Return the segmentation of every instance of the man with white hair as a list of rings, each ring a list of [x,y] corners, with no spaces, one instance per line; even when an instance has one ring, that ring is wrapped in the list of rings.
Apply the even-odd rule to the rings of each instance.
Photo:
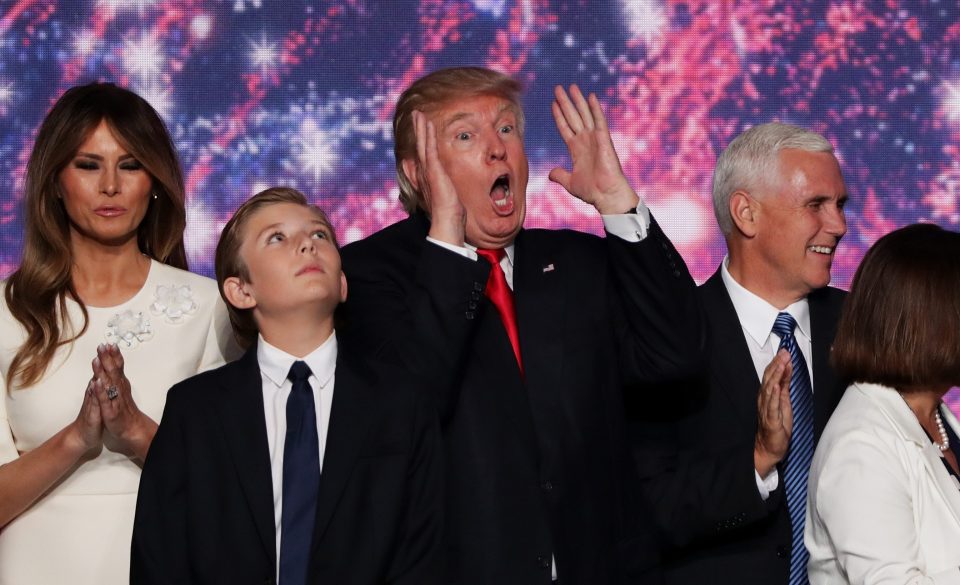
[[[677,549],[667,558],[668,583],[807,584],[803,529],[807,473],[815,444],[843,390],[827,362],[845,292],[829,287],[835,248],[847,230],[843,209],[848,195],[831,143],[818,134],[787,124],[769,123],[753,127],[736,138],[720,156],[712,181],[715,212],[729,252],[715,274],[698,289],[708,323],[707,372],[673,392],[664,392],[678,418],[666,427],[668,457],[650,458],[649,427],[639,420],[650,403],[628,404],[634,453],[645,477],[655,477],[666,469],[674,475],[667,483],[653,479],[650,484],[663,514],[663,528]]]

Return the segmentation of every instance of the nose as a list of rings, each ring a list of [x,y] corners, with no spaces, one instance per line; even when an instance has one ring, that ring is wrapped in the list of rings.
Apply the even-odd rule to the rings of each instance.
[[[492,138],[488,140],[488,157],[489,161],[503,161],[506,157],[506,147],[498,132]]]
[[[301,239],[298,249],[301,254],[306,253],[313,253],[316,249],[316,245],[314,240],[311,234],[304,234]]]
[[[844,209],[841,205],[834,205],[831,209],[827,216],[826,229],[827,232],[839,239],[844,236],[847,230],[847,226]]]
[[[104,169],[100,176],[100,190],[102,194],[112,197],[119,192],[118,175],[116,169],[105,165]]]

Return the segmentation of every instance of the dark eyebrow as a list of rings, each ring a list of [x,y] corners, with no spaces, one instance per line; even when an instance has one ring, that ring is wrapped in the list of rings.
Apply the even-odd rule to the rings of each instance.
[[[78,151],[76,156],[101,161],[105,160],[103,156],[97,154]],[[133,155],[128,153],[121,156],[118,160],[121,162],[126,160],[135,158]]]

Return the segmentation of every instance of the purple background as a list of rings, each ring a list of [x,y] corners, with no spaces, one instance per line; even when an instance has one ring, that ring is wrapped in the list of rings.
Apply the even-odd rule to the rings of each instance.
[[[299,188],[329,211],[344,243],[358,239],[402,217],[394,181],[390,118],[397,93],[419,76],[441,66],[481,64],[515,75],[526,85],[527,145],[531,169],[528,226],[561,226],[596,232],[601,228],[596,214],[545,179],[549,169],[568,160],[548,110],[554,84],[575,82],[602,97],[625,170],[683,254],[699,282],[711,275],[724,253],[709,199],[709,182],[716,155],[737,133],[756,123],[780,119],[824,133],[836,146],[850,191],[849,230],[835,262],[835,284],[846,287],[864,251],[883,233],[905,224],[928,220],[958,230],[960,181],[960,10],[954,1],[701,1],[635,0],[583,1],[507,0],[335,1],[223,0],[218,2],[142,0],[1,0],[0,27],[0,277],[11,273],[19,259],[22,225],[19,203],[23,169],[38,125],[50,105],[69,85],[106,79],[139,91],[163,114],[172,131],[188,177],[188,248],[192,269],[210,275],[214,246],[221,227],[242,199],[267,186],[284,184]]]

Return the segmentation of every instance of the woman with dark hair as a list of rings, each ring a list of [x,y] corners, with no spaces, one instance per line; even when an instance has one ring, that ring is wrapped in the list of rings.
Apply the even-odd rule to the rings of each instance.
[[[816,450],[810,472],[805,543],[810,553],[808,569],[810,584],[913,584],[960,583],[960,468],[958,462],[960,425],[941,400],[951,387],[960,385],[960,234],[931,225],[913,225],[885,235],[867,253],[856,274],[840,320],[831,359],[840,377],[856,382],[849,386],[827,425]]]
[[[4,282],[0,316],[0,559],[0,584],[19,583],[119,584],[128,582],[130,540],[140,469],[162,413],[166,390],[178,381],[223,362],[226,353],[235,352],[228,319],[214,281],[187,272],[184,244],[185,201],[183,175],[169,135],[156,111],[138,95],[110,84],[95,83],[67,90],[41,124],[27,167],[25,183],[25,237],[21,266]]]

